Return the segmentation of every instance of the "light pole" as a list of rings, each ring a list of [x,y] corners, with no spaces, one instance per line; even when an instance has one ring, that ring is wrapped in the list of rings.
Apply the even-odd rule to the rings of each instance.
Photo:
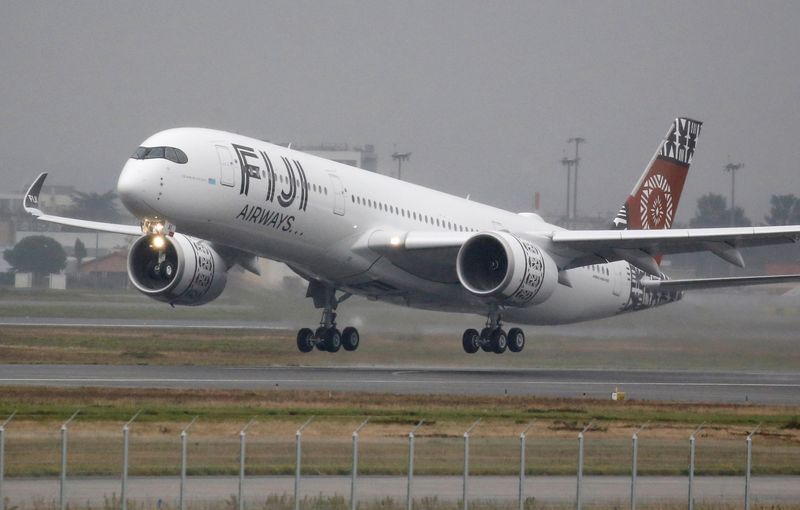
[[[566,167],[567,171],[567,180],[566,203],[566,208],[565,219],[569,219],[571,215],[570,201],[572,184],[571,178],[572,172],[572,168],[575,163],[575,161],[564,156],[561,161],[562,166]]]
[[[735,178],[736,172],[745,165],[741,163],[728,163],[724,168],[725,171],[730,173],[731,177],[731,222],[730,226],[733,227],[735,226]]]
[[[578,176],[578,168],[580,159],[579,156],[579,145],[586,142],[586,139],[581,137],[572,137],[568,139],[568,143],[575,143],[575,153],[574,164],[575,170],[574,175],[575,175],[573,191],[573,217],[577,217]]]
[[[398,180],[402,180],[402,173],[401,173],[403,161],[408,161],[412,152],[398,153],[400,152],[394,152],[391,157],[398,162]]]

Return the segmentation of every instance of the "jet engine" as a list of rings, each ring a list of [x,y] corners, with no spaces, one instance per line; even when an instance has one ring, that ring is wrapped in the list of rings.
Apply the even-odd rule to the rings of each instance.
[[[505,232],[482,232],[471,237],[462,246],[458,254],[456,267],[458,277],[462,285],[472,294],[496,301],[498,304],[521,307],[529,306],[541,303],[548,299],[556,287],[558,279],[558,271],[555,263],[548,254],[532,243]]]
[[[205,304],[217,298],[222,292],[226,284],[228,267],[222,257],[205,241],[178,234],[172,236],[156,235],[147,235],[140,238],[133,244],[128,255],[127,267],[129,279],[139,291],[152,298],[175,305],[185,305],[192,306]]]

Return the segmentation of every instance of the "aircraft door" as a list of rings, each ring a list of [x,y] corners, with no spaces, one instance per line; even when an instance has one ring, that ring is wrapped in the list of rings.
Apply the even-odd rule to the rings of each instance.
[[[235,180],[236,170],[235,165],[236,163],[229,148],[217,145],[216,147],[220,165],[220,184],[231,187],[235,186]]]
[[[345,215],[345,194],[343,186],[341,181],[338,176],[333,174],[329,174],[331,181],[332,185],[332,189],[334,197],[334,208],[333,212],[338,215]]]

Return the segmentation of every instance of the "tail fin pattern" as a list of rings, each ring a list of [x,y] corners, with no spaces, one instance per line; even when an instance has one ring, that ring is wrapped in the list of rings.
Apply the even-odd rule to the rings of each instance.
[[[674,219],[689,167],[693,157],[702,122],[684,118],[676,118],[667,134],[631,193],[614,219],[612,228],[637,230],[648,229],[669,229]]]

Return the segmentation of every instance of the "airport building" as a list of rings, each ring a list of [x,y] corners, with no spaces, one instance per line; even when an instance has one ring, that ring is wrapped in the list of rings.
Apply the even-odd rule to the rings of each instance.
[[[312,145],[292,146],[293,149],[311,154],[340,163],[359,168],[373,172],[377,172],[378,157],[372,144],[351,147],[346,144],[320,144],[318,145]]]

